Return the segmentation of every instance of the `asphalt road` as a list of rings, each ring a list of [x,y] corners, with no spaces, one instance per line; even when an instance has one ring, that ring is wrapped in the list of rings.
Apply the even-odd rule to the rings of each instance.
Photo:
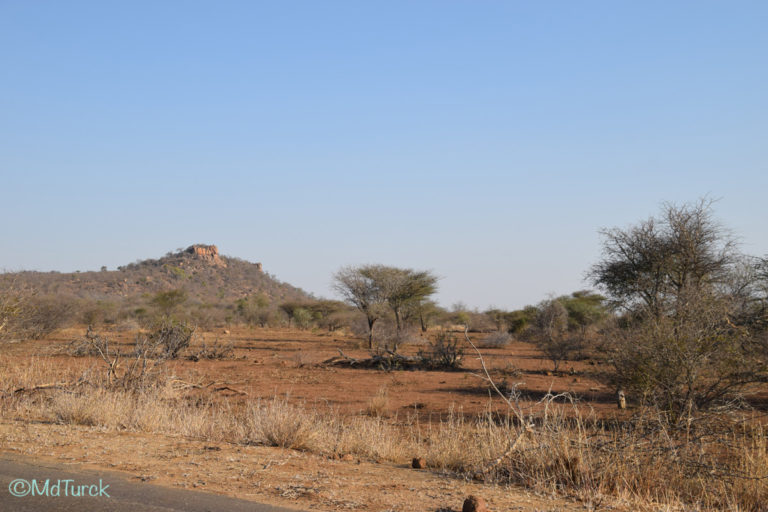
[[[0,455],[0,512],[30,512],[51,511],[74,512],[183,512],[298,512],[294,509],[288,509],[206,493],[161,487],[129,479],[123,474],[106,471],[74,470],[70,467],[14,456]],[[72,496],[73,490],[82,496]],[[46,497],[46,479],[48,484]],[[36,485],[30,484],[34,480]]]

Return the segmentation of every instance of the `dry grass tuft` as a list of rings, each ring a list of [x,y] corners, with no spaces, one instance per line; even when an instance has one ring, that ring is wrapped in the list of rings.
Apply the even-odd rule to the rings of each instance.
[[[368,401],[365,412],[368,416],[375,417],[385,417],[388,415],[389,407],[389,400],[388,391],[386,386],[382,386],[372,398]]]
[[[316,413],[291,405],[284,399],[275,399],[268,402],[259,402],[252,406],[246,416],[246,432],[245,436],[247,442],[300,450],[315,451],[319,449],[324,425]]]

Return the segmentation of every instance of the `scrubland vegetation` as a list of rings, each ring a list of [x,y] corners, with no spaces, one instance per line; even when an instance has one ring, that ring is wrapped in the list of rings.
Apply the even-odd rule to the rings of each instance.
[[[342,268],[333,277],[342,302],[301,295],[285,300],[266,289],[206,305],[182,284],[120,301],[40,293],[33,283],[7,276],[0,300],[0,335],[6,342],[39,338],[68,323],[91,326],[84,336],[61,350],[69,355],[90,358],[87,369],[61,369],[36,358],[21,366],[6,366],[0,382],[2,416],[208,439],[237,444],[263,444],[336,456],[350,453],[373,460],[406,462],[415,456],[425,457],[428,467],[455,476],[575,496],[594,507],[612,503],[635,509],[766,510],[768,495],[768,449],[765,420],[768,373],[768,260],[740,254],[732,236],[715,221],[710,202],[664,206],[659,215],[630,227],[603,230],[603,257],[588,274],[597,291],[579,291],[517,310],[472,311],[459,304],[446,311],[431,300],[439,280],[430,272],[376,265]],[[179,358],[221,360],[233,357],[231,345],[193,343],[198,328],[230,328],[235,325],[353,333],[371,355],[364,361],[343,353],[326,363],[387,370],[457,371],[479,358],[482,365],[471,370],[494,392],[491,399],[504,407],[490,407],[485,414],[470,416],[459,411],[431,422],[409,412],[387,416],[387,389],[382,389],[359,415],[345,415],[319,402],[297,403],[283,396],[268,400],[190,398],[188,383],[175,376],[170,362]],[[540,399],[530,399],[517,384],[503,383],[484,366],[483,354],[515,342],[531,343],[551,363],[552,375],[576,374],[570,362],[585,360],[598,363],[593,376],[625,399],[628,409],[597,410],[581,397],[554,389]],[[101,330],[135,330],[135,343],[121,352]]]
[[[458,477],[503,484],[518,484],[543,492],[575,496],[592,505],[616,500],[633,508],[655,510],[660,505],[690,509],[760,510],[768,496],[768,488],[761,476],[768,460],[765,432],[757,414],[744,415],[739,423],[724,415],[695,417],[682,432],[655,409],[639,408],[625,421],[600,418],[585,404],[574,403],[571,397],[550,395],[541,402],[527,406],[514,402],[508,413],[487,413],[470,419],[459,411],[437,422],[420,422],[417,417],[386,418],[378,408],[359,416],[346,416],[319,404],[294,404],[281,397],[263,401],[242,402],[184,400],[184,383],[167,373],[157,374],[151,386],[124,388],[92,374],[76,380],[77,385],[40,392],[15,391],[25,382],[28,391],[49,378],[48,369],[30,366],[4,378],[3,416],[95,427],[109,431],[136,431],[245,445],[262,444],[335,456],[350,454],[372,460],[407,463],[415,454],[426,459],[428,468]]]

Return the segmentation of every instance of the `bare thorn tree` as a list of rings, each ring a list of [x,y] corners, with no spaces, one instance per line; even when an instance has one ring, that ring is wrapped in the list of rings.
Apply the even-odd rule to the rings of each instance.
[[[736,242],[727,230],[714,220],[712,213],[712,200],[703,199],[694,204],[678,206],[666,203],[662,208],[662,215],[658,218],[652,218],[626,229],[615,228],[602,230],[603,240],[603,260],[592,267],[590,276],[595,284],[605,290],[613,300],[613,305],[628,310],[637,311],[641,308],[658,318],[669,311],[678,295],[685,289],[717,286],[725,280],[737,258]]]
[[[592,268],[592,281],[608,293],[614,304],[625,312],[620,327],[615,334],[612,357],[615,383],[644,401],[654,403],[679,419],[690,418],[695,411],[731,401],[750,383],[764,380],[768,376],[766,362],[767,353],[761,344],[755,315],[761,313],[754,303],[759,266],[745,271],[744,258],[737,253],[734,238],[712,216],[712,201],[701,200],[697,203],[679,206],[664,204],[660,218],[653,218],[627,229],[604,230],[604,259]]]
[[[363,313],[366,317],[368,328],[368,348],[373,349],[373,329],[376,322],[382,315],[384,300],[383,291],[379,283],[375,278],[375,272],[376,266],[368,265],[356,267],[344,267],[333,275],[333,287],[345,300]]]

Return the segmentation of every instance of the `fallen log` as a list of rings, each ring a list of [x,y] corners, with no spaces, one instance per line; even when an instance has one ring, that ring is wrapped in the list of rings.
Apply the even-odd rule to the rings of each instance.
[[[222,386],[213,388],[214,393],[215,392],[226,391],[230,391],[236,394],[243,396],[247,396],[249,394],[245,392],[225,385],[226,386]]]
[[[58,389],[69,388],[77,386],[83,383],[83,379],[72,382],[61,382],[47,383],[34,386],[30,387],[20,387],[15,389],[7,395],[17,395],[27,393],[33,393],[38,391],[54,389]]]
[[[379,368],[383,369],[404,368],[420,368],[424,365],[422,359],[418,357],[401,355],[389,350],[382,354],[372,354],[370,358],[362,359],[353,358],[347,355],[339,348],[340,356],[335,356],[324,361],[320,364],[327,366],[335,366],[365,368]]]
[[[173,382],[177,389],[181,390],[190,389],[208,390],[212,392],[230,391],[239,395],[248,396],[247,392],[234,388],[223,382],[212,381],[209,383],[204,385],[185,382],[180,379],[174,379]]]

